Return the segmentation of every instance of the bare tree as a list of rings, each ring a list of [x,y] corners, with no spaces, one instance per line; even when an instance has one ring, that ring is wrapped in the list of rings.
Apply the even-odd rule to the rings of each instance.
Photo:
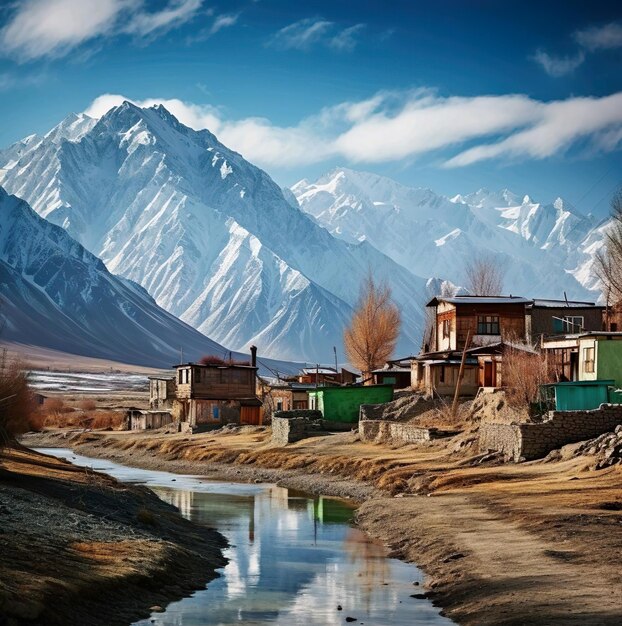
[[[344,343],[347,357],[354,366],[362,371],[364,380],[370,378],[372,371],[385,363],[393,354],[399,333],[400,325],[400,314],[398,309],[391,299],[391,288],[384,283],[377,284],[372,276],[368,275],[362,286],[358,304],[351,321],[350,325],[344,332]]]
[[[480,255],[473,258],[467,263],[465,268],[466,282],[465,288],[473,295],[498,295],[502,293],[503,287],[503,279],[505,272],[505,268],[491,255]]]
[[[611,202],[611,223],[604,236],[604,248],[595,255],[595,271],[602,283],[607,302],[611,300],[614,304],[622,299],[622,188],[615,193]]]

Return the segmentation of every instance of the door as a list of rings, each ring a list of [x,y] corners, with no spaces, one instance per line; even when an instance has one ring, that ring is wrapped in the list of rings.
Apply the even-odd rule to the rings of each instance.
[[[491,361],[484,361],[484,387],[491,387],[495,386],[494,383],[494,363]]]
[[[260,411],[261,407],[257,406],[242,406],[240,412],[240,423],[244,424],[253,425],[261,425],[261,415]]]

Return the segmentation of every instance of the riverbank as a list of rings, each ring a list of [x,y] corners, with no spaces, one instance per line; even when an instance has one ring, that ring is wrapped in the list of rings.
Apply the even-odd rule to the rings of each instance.
[[[0,452],[0,624],[108,626],[125,625],[150,614],[152,608],[183,597],[202,587],[216,576],[215,570],[224,565],[221,549],[226,543],[219,533],[193,524],[182,518],[174,508],[164,503],[147,488],[122,484],[107,476],[80,468],[61,460],[19,447]]]
[[[275,482],[287,487],[353,499],[361,503],[357,516],[360,527],[389,545],[394,556],[415,562],[425,571],[427,592],[451,619],[465,625],[501,624],[518,626],[527,624],[604,626],[622,621],[622,574],[618,558],[622,545],[622,472],[619,467],[593,472],[585,458],[515,465],[500,465],[470,453],[469,436],[396,448],[359,442],[351,433],[308,439],[283,448],[274,448],[262,428],[247,428],[240,431],[224,430],[191,436],[156,433],[79,433],[55,432],[27,437],[28,445],[73,446],[85,455],[103,457],[128,465],[183,473],[200,474],[221,480]]]

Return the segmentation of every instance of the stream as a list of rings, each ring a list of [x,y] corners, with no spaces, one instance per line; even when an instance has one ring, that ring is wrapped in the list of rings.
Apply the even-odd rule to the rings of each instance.
[[[226,537],[230,545],[223,551],[229,563],[219,570],[219,577],[191,596],[169,604],[164,612],[154,613],[150,618],[136,622],[134,626],[195,626],[240,624],[253,625],[277,625],[335,626],[347,623],[346,617],[356,618],[350,623],[371,626],[410,625],[448,625],[453,623],[426,599],[410,597],[421,592],[422,574],[415,566],[387,557],[385,549],[352,524],[354,508],[347,503],[336,499],[302,493],[271,484],[248,484],[229,482],[217,482],[199,477],[128,467],[106,460],[82,456],[69,449],[45,448],[38,451],[106,473],[124,482],[146,485],[165,501],[178,507],[182,515],[196,523],[214,528]]]

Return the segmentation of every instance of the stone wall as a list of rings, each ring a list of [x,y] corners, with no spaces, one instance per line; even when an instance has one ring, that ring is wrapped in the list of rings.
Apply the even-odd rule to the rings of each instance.
[[[274,412],[274,417],[281,418],[291,419],[292,418],[304,418],[309,420],[320,419],[324,418],[321,411],[312,409],[293,409],[295,410],[277,411]]]
[[[567,444],[594,438],[603,433],[613,431],[617,425],[622,424],[622,406],[618,405],[603,404],[599,409],[587,411],[551,411],[547,420],[541,423],[510,424],[490,423],[482,423],[479,432],[479,447],[482,452],[499,451],[515,461],[542,458],[550,452]]]
[[[271,425],[272,434],[271,441],[279,445],[284,445],[312,436],[314,436],[325,433],[322,423],[322,415],[320,411],[302,410],[296,410],[292,411],[280,411],[273,414]]]
[[[361,441],[381,443],[379,442],[397,441],[408,443],[415,443],[423,441],[428,441],[436,436],[437,430],[418,427],[413,425],[396,422],[376,420],[363,420],[359,422],[359,434]]]

